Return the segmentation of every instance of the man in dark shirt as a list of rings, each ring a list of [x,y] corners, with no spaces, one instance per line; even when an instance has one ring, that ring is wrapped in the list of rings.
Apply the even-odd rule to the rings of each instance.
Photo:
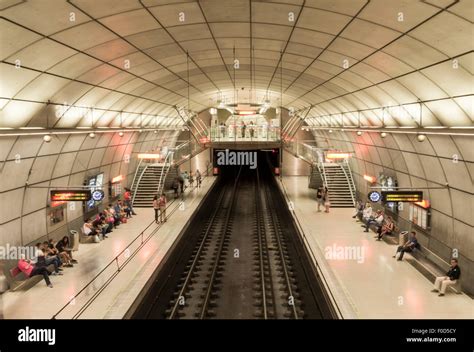
[[[430,292],[439,292],[439,296],[444,296],[447,287],[456,284],[461,274],[461,270],[458,264],[458,259],[451,259],[451,265],[450,269],[446,274],[446,276],[436,277],[434,285],[434,289]]]
[[[402,246],[398,246],[397,251],[393,258],[396,258],[396,254],[400,253],[400,254],[397,260],[400,261],[402,260],[405,252],[412,252],[418,245],[418,243],[416,237],[416,232],[412,231],[411,234],[411,238]]]

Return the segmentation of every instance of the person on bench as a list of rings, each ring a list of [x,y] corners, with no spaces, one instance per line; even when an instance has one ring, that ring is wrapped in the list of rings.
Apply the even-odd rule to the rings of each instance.
[[[46,255],[47,259],[49,257],[56,256],[58,257],[61,263],[59,270],[64,270],[60,267],[72,267],[72,264],[69,263],[68,257],[64,255],[60,255],[58,251],[55,247],[54,241],[51,239],[48,241],[44,241],[43,244],[43,251]]]
[[[363,216],[363,212],[366,206],[362,201],[358,201],[356,208],[355,213],[352,217],[353,218],[361,218]]]
[[[46,257],[44,250],[43,252],[44,247],[42,243],[37,243],[36,246],[36,251],[35,258],[30,262],[36,266],[43,266],[47,267],[52,264],[53,264],[54,268],[54,272],[51,274],[56,275],[62,275],[59,268],[62,264],[58,256],[52,256]]]
[[[400,261],[402,260],[405,252],[412,252],[417,246],[418,248],[418,242],[416,236],[416,232],[412,230],[411,234],[411,238],[402,246],[398,246],[397,251],[393,258],[396,258],[397,254],[400,253],[398,259],[396,260]]]
[[[391,235],[394,229],[394,223],[392,217],[388,216],[384,222],[384,224],[378,229],[378,233],[377,236],[373,237],[376,238],[379,242],[383,237],[385,235]]]
[[[22,254],[21,258],[18,263],[18,269],[25,274],[25,276],[29,278],[38,275],[42,275],[46,283],[49,288],[52,288],[53,286],[49,278],[49,273],[46,267],[42,266],[36,266],[29,261],[30,260],[25,260],[24,254],[23,256]]]
[[[445,295],[446,289],[449,286],[455,285],[461,274],[461,270],[458,264],[458,260],[453,258],[450,263],[451,263],[450,270],[446,274],[446,276],[436,277],[434,284],[434,289],[430,292],[438,292],[440,297]]]
[[[70,244],[68,236],[64,236],[56,245],[56,247],[59,253],[66,253],[70,259],[70,262],[76,264],[74,263],[78,263],[77,260],[73,259],[72,254],[72,249],[70,248]]]
[[[382,224],[384,220],[384,214],[382,210],[378,210],[374,218],[370,218],[366,223],[364,232],[369,232],[369,228],[371,224],[375,224],[375,225],[377,228],[377,230],[382,227]]]

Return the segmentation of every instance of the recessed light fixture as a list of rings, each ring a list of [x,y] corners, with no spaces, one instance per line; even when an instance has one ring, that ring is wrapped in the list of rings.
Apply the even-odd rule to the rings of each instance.
[[[154,130],[153,133],[156,134],[159,132],[156,130]]]
[[[427,136],[423,134],[419,134],[417,135],[417,139],[420,143],[421,142],[425,141],[426,137]]]
[[[94,139],[96,135],[94,132],[90,132],[88,136],[92,139]]]
[[[387,137],[388,134],[385,132],[381,132],[380,134],[381,138],[383,138]]]
[[[364,133],[361,131],[357,131],[357,135],[360,136]]]
[[[124,133],[123,132],[119,132],[119,136],[122,137],[124,136]]]
[[[43,139],[45,143],[50,143],[52,139],[51,135],[45,135],[44,134]]]
[[[331,133],[334,131],[331,129],[329,129],[328,132]]]

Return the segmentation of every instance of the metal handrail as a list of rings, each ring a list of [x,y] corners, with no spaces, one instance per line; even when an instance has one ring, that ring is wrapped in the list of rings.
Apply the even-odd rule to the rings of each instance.
[[[168,161],[170,160],[174,152],[168,152],[164,161],[164,165],[161,170],[160,176],[158,182],[157,190],[157,194],[159,197],[161,193],[164,186],[164,182],[165,180],[163,177],[164,174],[168,175],[167,174],[171,164],[172,163]],[[163,184],[162,182],[163,180]]]
[[[69,299],[67,303],[60,308],[52,317],[52,319],[56,319],[58,315],[62,313],[68,306],[73,305],[77,297],[83,293],[95,280],[111,266],[116,265],[117,267],[111,275],[100,287],[85,304],[80,307],[77,312],[73,315],[72,319],[76,319],[85,312],[85,311],[99,296],[103,291],[112,281],[135,256],[143,247],[158,231],[164,224],[160,224],[144,239],[144,233],[156,222],[153,220],[119,253],[98,273],[80,290],[73,296]],[[181,201],[177,199],[174,199],[167,204],[166,211],[176,202],[177,202],[176,206],[168,213],[167,218],[174,214],[181,205]],[[140,245],[130,254],[130,249],[132,246],[138,239],[141,239]],[[125,254],[126,259],[120,266],[119,262],[119,258]],[[208,176],[203,176],[203,178],[210,177]],[[191,188],[187,191],[190,192]]]
[[[143,176],[149,165],[146,165],[143,169],[141,173],[137,182],[137,185],[135,191],[132,192],[132,206],[133,204],[137,193],[136,191],[138,190],[138,186],[140,183]],[[138,168],[137,169],[138,171]]]
[[[347,160],[345,160],[345,162],[347,166],[349,174],[352,187],[353,191],[353,195],[354,205],[355,207],[356,192],[357,192],[354,180],[352,174],[352,172],[349,161]]]
[[[355,201],[354,194],[353,194],[351,181],[344,167],[344,163],[340,163],[339,165],[341,168],[343,172],[348,183],[351,196],[353,204],[354,207],[355,205]]]
[[[140,166],[144,159],[140,159],[140,160],[137,166],[134,176],[131,187],[132,191],[134,191],[134,187],[135,183],[139,168],[140,168]]]
[[[318,163],[318,168],[319,170],[319,165],[321,165],[322,170],[322,174],[320,168],[320,174],[322,175],[324,184],[326,188],[328,188],[327,179],[324,166],[324,161],[320,163]]]

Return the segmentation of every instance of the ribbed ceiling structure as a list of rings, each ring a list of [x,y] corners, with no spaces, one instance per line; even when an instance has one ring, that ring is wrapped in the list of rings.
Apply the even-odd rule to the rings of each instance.
[[[12,128],[41,126],[52,128],[127,126],[168,126],[182,123],[175,107],[199,111],[216,105],[217,101],[258,103],[269,97],[272,105],[297,109],[310,125],[323,126],[338,124],[373,126],[433,126],[460,127],[473,126],[473,2],[469,0],[349,0],[201,0],[197,1],[127,0],[36,0],[32,1],[4,0],[1,4],[1,58],[0,127]]]

